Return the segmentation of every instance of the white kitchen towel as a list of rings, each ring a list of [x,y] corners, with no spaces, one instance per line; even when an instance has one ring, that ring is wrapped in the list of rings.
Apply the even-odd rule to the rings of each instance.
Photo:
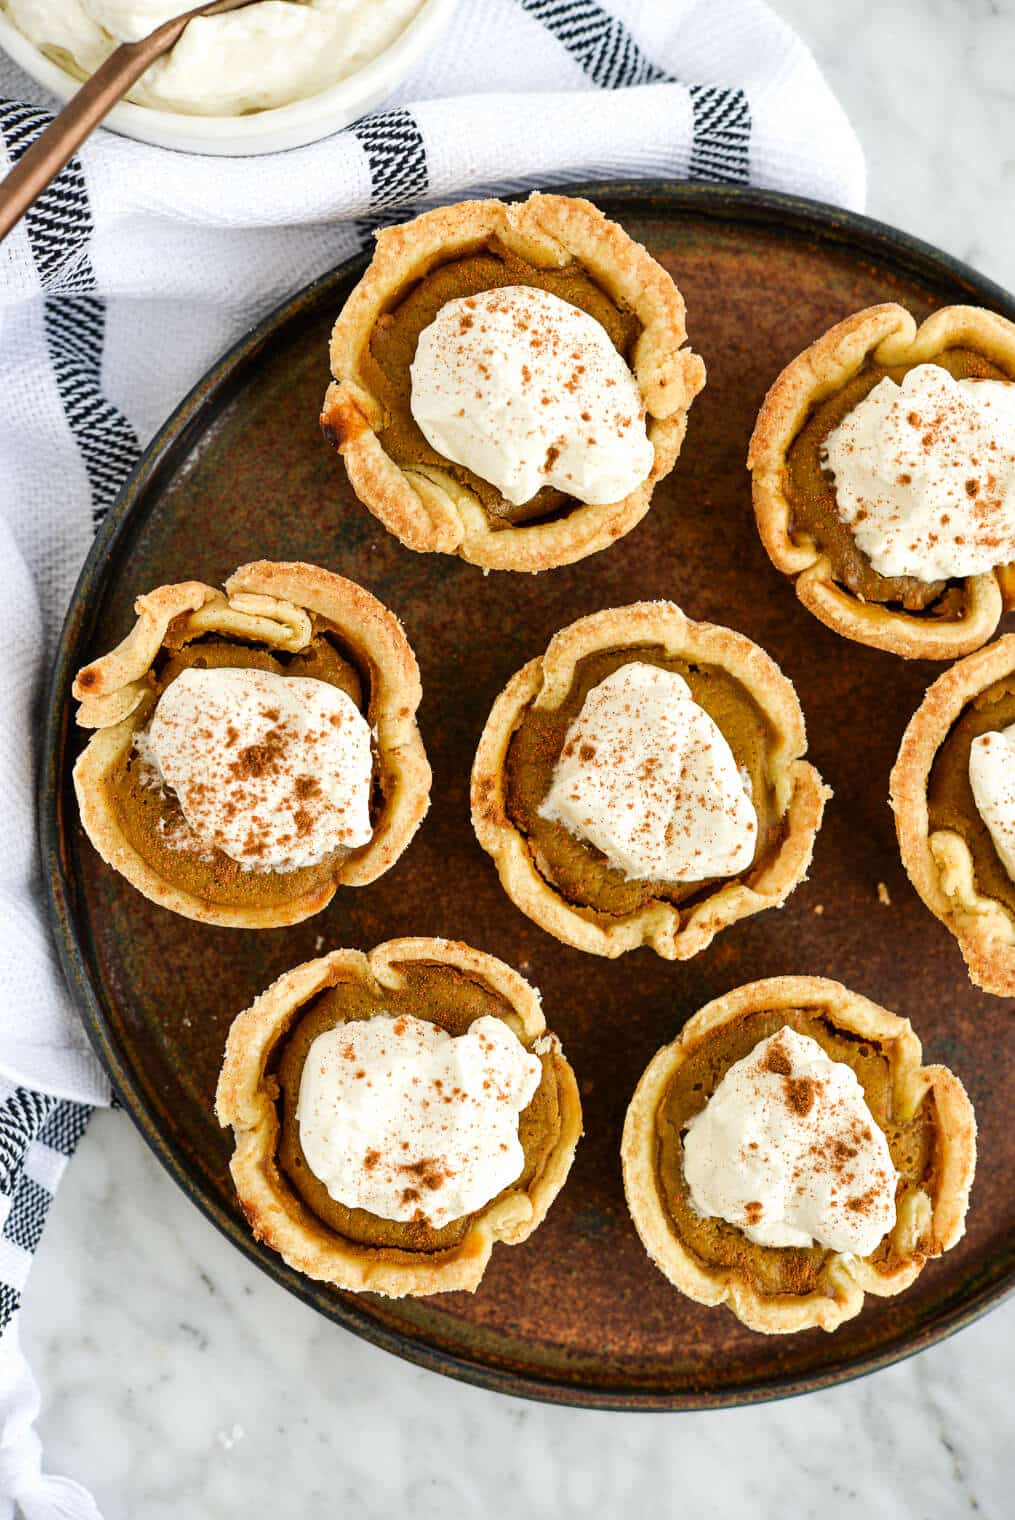
[[[760,0],[461,0],[444,38],[384,109],[318,144],[257,160],[214,160],[166,152],[100,132],[0,248],[0,709],[0,832],[0,1076],[0,1192],[7,1210],[0,1237],[0,1330],[14,1311],[59,1167],[32,1162],[61,1133],[61,1160],[83,1128],[88,1104],[108,1102],[108,1086],[85,1040],[52,956],[43,915],[33,807],[36,719],[41,684],[69,595],[94,531],[148,438],[212,360],[283,296],[365,245],[375,222],[431,200],[609,177],[692,178],[789,190],[856,210],[864,205],[864,165],[857,139],[805,47]],[[85,1514],[66,1485],[46,1499],[37,1456],[23,1458],[30,1422],[13,1394],[0,1407],[0,1520],[11,1514],[14,1493],[32,1516]],[[48,121],[46,98],[10,62],[0,59],[0,171],[19,156]],[[21,1374],[0,1378],[0,1391],[27,1386]]]

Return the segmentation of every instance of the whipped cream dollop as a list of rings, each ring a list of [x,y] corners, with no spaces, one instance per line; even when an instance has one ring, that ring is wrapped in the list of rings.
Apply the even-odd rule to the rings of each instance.
[[[727,740],[708,713],[693,700],[689,686],[678,673],[640,661],[630,661],[590,689],[577,718],[569,730],[540,814],[561,824],[602,851],[610,864],[630,878],[693,882],[737,874],[751,865],[757,844],[758,822],[747,776],[739,770]]]
[[[256,668],[186,668],[163,692],[138,746],[142,759],[175,794],[189,829],[203,845],[217,849],[251,869],[291,870],[319,863],[335,850],[357,848],[371,840],[370,801],[373,766],[370,726],[348,695],[333,685],[313,678],[284,676]]]
[[[868,1256],[895,1225],[896,1173],[886,1137],[872,1117],[860,1081],[849,1065],[831,1060],[816,1041],[785,1026],[728,1069],[702,1111],[689,1121],[683,1139],[684,1172],[694,1209],[739,1227],[752,1242],[769,1247],[808,1247],[815,1243],[837,1252]]]
[[[542,1063],[499,1018],[483,1015],[457,1038],[415,1016],[379,1014],[369,1019],[344,1023],[319,1035],[310,1046],[300,1083],[297,1111],[301,1145],[310,1168],[337,1202],[397,1221],[424,1220],[436,1228],[481,1208],[519,1177],[525,1161],[518,1133],[519,1116],[532,1100],[541,1081]]]
[[[623,499],[649,476],[654,458],[638,383],[601,324],[585,312],[543,289],[522,286],[500,288],[447,302],[420,336],[411,368],[411,412],[431,447],[496,487],[508,502],[520,506],[547,485],[589,504],[609,504]]]
[[[910,370],[899,384],[887,376],[829,433],[820,461],[834,476],[837,511],[877,573],[887,577],[910,577],[927,582],[978,575],[1015,560],[1015,382],[955,379],[939,365],[921,364]]]
[[[129,93],[128,99],[155,108],[199,115],[234,115],[285,105],[318,93],[354,73],[390,46],[417,12],[423,0],[262,0],[235,13],[194,19],[170,53],[152,65]],[[175,0],[2,0],[9,18],[40,50],[81,76],[91,74],[121,42],[135,42],[188,7]]]
[[[985,733],[975,738],[970,748],[969,779],[976,808],[988,830],[996,851],[1008,876],[1015,882],[1015,724],[1002,730]]]

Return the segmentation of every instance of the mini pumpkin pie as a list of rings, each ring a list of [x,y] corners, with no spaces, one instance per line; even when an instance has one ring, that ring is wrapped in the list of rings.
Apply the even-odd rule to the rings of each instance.
[[[691,621],[671,602],[647,602],[592,613],[554,635],[544,655],[531,661],[513,677],[495,703],[479,744],[472,775],[472,818],[477,838],[496,863],[504,889],[522,911],[565,944],[612,958],[645,943],[666,959],[686,959],[704,949],[718,931],[739,919],[783,902],[807,871],[827,792],[816,770],[802,758],[806,750],[804,719],[793,686],[763,649],[729,629]]]
[[[322,910],[340,884],[365,885],[391,867],[408,845],[428,807],[430,772],[415,720],[421,693],[417,662],[396,617],[360,586],[316,566],[260,561],[237,569],[220,591],[199,582],[165,585],[137,599],[135,626],[118,647],[81,670],[74,684],[79,724],[96,731],[73,770],[82,823],[98,854],[152,901],[190,918],[226,926],[257,928],[292,924]]]
[[[818,1326],[830,1331],[861,1311],[865,1293],[893,1296],[911,1285],[929,1258],[939,1255],[961,1239],[975,1164],[975,1118],[963,1085],[946,1067],[921,1065],[921,1045],[908,1022],[826,978],[789,976],[745,985],[703,1007],[649,1064],[628,1107],[622,1146],[624,1184],[633,1221],[650,1257],[679,1291],[705,1306],[725,1303],[745,1325],[765,1333],[788,1333]]]
[[[821,621],[847,638],[911,658],[952,659],[984,644],[1013,598],[1015,543],[1015,324],[983,309],[963,306],[941,308],[918,327],[908,310],[889,302],[860,312],[833,327],[785,369],[770,390],[757,420],[748,456],[758,528],[773,565],[793,579],[799,600]]]
[[[987,991],[1004,997],[1015,997],[1015,635],[1007,635],[952,666],[931,685],[904,734],[889,786],[904,867],[925,904],[955,934],[973,982]]]
[[[342,455],[353,490],[374,515],[411,550],[451,552],[485,568],[536,571],[577,561],[627,533],[647,511],[655,483],[672,469],[684,438],[688,408],[705,381],[702,360],[685,347],[685,304],[671,278],[643,247],[586,200],[536,193],[519,205],[486,199],[440,208],[378,234],[373,260],[336,321],[331,340],[332,375],[321,418],[324,433]]]
[[[218,1120],[235,1131],[231,1174],[252,1231],[301,1273],[342,1288],[399,1297],[478,1287],[496,1241],[517,1245],[538,1227],[567,1178],[582,1126],[576,1080],[555,1036],[547,1031],[537,991],[506,964],[464,944],[414,937],[388,942],[368,953],[342,949],[293,969],[273,984],[230,1028],[217,1094]]]

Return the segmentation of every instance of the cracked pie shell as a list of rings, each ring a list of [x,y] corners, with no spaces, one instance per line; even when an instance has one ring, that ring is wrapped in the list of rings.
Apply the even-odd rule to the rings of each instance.
[[[224,592],[196,581],[162,586],[136,599],[137,623],[116,648],[79,671],[72,692],[80,703],[76,722],[95,732],[73,769],[83,829],[102,858],[150,900],[193,920],[244,928],[277,927],[301,921],[325,908],[339,885],[366,885],[391,867],[406,848],[429,807],[430,771],[415,719],[421,693],[417,663],[397,618],[359,585],[314,565],[263,561],[242,566],[226,581]],[[156,827],[132,825],[122,803],[131,793],[130,770],[135,738],[150,720],[160,691],[160,671],[167,662],[216,662],[205,652],[215,646],[219,661],[241,665],[313,660],[319,650],[354,683],[373,731],[374,800],[372,837],[363,847],[335,853],[319,865],[293,872],[246,872],[214,850],[207,865],[194,852],[172,851],[159,844]],[[292,668],[313,675],[316,664]]]
[[[745,636],[723,627],[691,621],[673,602],[645,602],[590,614],[555,634],[544,655],[530,661],[511,679],[494,704],[480,740],[473,767],[471,793],[473,826],[480,844],[495,861],[504,890],[520,910],[563,943],[610,959],[645,944],[667,959],[687,959],[704,950],[719,931],[742,918],[781,904],[806,875],[828,792],[815,768],[807,762],[804,718],[794,688],[769,655]],[[517,737],[529,721],[552,720],[577,690],[583,669],[605,654],[620,664],[641,658],[674,664],[693,679],[699,666],[738,690],[751,713],[754,732],[760,732],[758,769],[772,823],[766,843],[750,866],[738,876],[701,884],[677,901],[666,883],[647,883],[632,903],[630,883],[614,879],[610,888],[619,905],[593,905],[580,883],[558,881],[542,847],[519,821],[513,802],[511,780]],[[593,879],[602,869],[602,856],[569,837],[568,849],[585,852],[581,868]],[[543,780],[548,787],[552,766]]]
[[[321,422],[326,436],[343,457],[348,477],[358,498],[405,546],[416,551],[453,553],[484,568],[535,572],[580,560],[626,534],[647,512],[655,484],[673,468],[684,438],[688,409],[706,379],[702,360],[685,346],[685,306],[674,281],[642,246],[585,199],[535,193],[523,202],[469,201],[427,212],[411,222],[379,231],[370,266],[342,309],[332,332],[330,351],[333,380],[324,399]],[[648,478],[621,501],[596,506],[567,498],[539,521],[516,524],[484,505],[481,492],[492,493],[498,510],[509,505],[494,491],[416,441],[418,456],[395,460],[382,441],[392,417],[370,375],[371,341],[379,324],[399,321],[399,304],[404,295],[441,271],[453,281],[444,299],[476,291],[453,287],[454,263],[490,253],[511,261],[512,283],[554,282],[577,270],[598,300],[605,296],[617,316],[637,328],[628,358],[644,404],[654,459]]]
[[[381,944],[368,953],[341,949],[288,971],[232,1022],[217,1090],[216,1109],[220,1124],[233,1127],[235,1147],[230,1167],[241,1206],[255,1235],[306,1276],[355,1292],[367,1291],[392,1297],[421,1296],[455,1290],[473,1291],[479,1285],[495,1243],[518,1244],[535,1232],[566,1181],[583,1124],[576,1079],[554,1035],[548,1035],[538,992],[502,961],[466,945],[441,939],[407,938]],[[402,1010],[427,1016],[425,997],[434,999],[434,1022],[443,1023],[462,986],[482,998],[482,1011],[502,1018],[528,1050],[539,1050],[550,1100],[536,1163],[529,1174],[460,1222],[450,1245],[431,1238],[418,1248],[407,1245],[409,1225],[394,1226],[359,1209],[347,1210],[340,1228],[315,1213],[293,1183],[282,1162],[283,1125],[279,1057],[304,1011],[322,996],[355,994],[367,1007],[357,1017],[386,1012],[400,994],[409,998]],[[420,994],[418,976],[430,977],[431,992]],[[378,1243],[378,1230],[391,1229],[393,1242]]]
[[[985,732],[996,725],[990,721],[992,703],[1015,691],[1015,635],[1009,634],[953,665],[932,684],[906,728],[890,780],[890,796],[903,865],[915,889],[931,912],[946,925],[959,943],[971,980],[985,991],[1004,997],[1015,997],[1015,889],[996,854],[985,825],[980,821],[968,782],[968,745],[963,745],[958,800],[938,807],[937,782],[954,728],[964,721]],[[976,856],[993,869],[1000,887],[980,879]],[[1000,891],[1011,897],[1009,902],[994,894]],[[1008,714],[1003,725],[1015,720],[1015,714]]]
[[[909,311],[895,303],[885,303],[856,313],[835,325],[789,364],[770,388],[757,419],[747,455],[758,531],[773,565],[792,580],[798,598],[822,623],[848,639],[909,658],[951,660],[983,645],[994,631],[1004,610],[1015,601],[1015,579],[1010,566],[952,582],[927,607],[916,610],[858,595],[839,579],[829,553],[806,531],[795,526],[789,457],[799,436],[817,410],[869,367],[906,370],[964,350],[980,360],[1001,378],[1015,382],[1015,324],[985,309],[967,306],[941,307],[918,326]]]
[[[942,1254],[962,1237],[976,1157],[975,1115],[961,1082],[943,1065],[922,1065],[921,1045],[909,1022],[829,979],[789,975],[742,986],[704,1006],[686,1023],[678,1039],[658,1052],[643,1074],[627,1111],[622,1144],[624,1185],[631,1215],[649,1257],[678,1290],[707,1307],[725,1304],[748,1328],[773,1335],[820,1327],[830,1332],[862,1310],[866,1292],[883,1298],[900,1293],[913,1283],[929,1258]],[[722,1221],[703,1221],[717,1232],[705,1239],[714,1257],[710,1260],[686,1238],[702,1219],[680,1193],[687,1185],[664,1173],[665,1113],[686,1071],[711,1091],[731,1064],[782,1023],[795,1022],[855,1068],[877,1121],[904,1151],[910,1130],[920,1130],[916,1167],[903,1177],[894,1229],[868,1258],[817,1248],[771,1248],[751,1243],[739,1229]],[[686,1109],[702,1107],[702,1093],[683,1094]],[[713,1046],[712,1077],[700,1080]],[[682,1140],[670,1136],[669,1144],[682,1154]]]

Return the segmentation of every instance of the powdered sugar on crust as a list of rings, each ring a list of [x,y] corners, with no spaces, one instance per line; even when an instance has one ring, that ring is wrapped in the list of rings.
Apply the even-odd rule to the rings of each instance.
[[[518,1178],[525,1163],[518,1132],[519,1116],[532,1100],[541,1080],[542,1064],[501,1020],[487,1015],[475,1020],[465,1033],[454,1038],[432,1023],[407,1015],[378,1014],[368,1020],[346,1022],[317,1036],[310,1047],[301,1079],[297,1110],[301,1144],[310,1168],[337,1202],[397,1221],[423,1221],[437,1228],[481,1208]]]

